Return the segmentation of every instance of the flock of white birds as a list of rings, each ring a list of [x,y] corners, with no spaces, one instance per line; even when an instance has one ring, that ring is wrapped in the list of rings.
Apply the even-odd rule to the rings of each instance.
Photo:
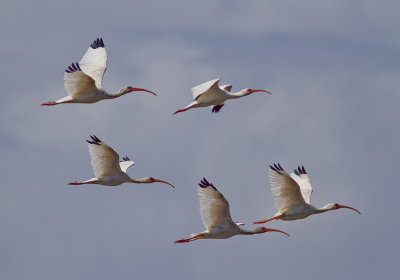
[[[72,64],[65,70],[64,83],[68,95],[56,101],[50,101],[40,104],[44,106],[51,106],[64,103],[94,103],[104,99],[112,99],[134,91],[142,91],[157,95],[151,90],[126,86],[114,93],[108,93],[102,87],[102,80],[107,64],[107,55],[102,38],[97,38],[90,46],[80,61]],[[272,193],[275,197],[275,202],[278,212],[270,218],[257,221],[253,224],[261,224],[275,219],[288,220],[302,219],[311,215],[342,208],[351,209],[360,214],[360,212],[354,208],[336,203],[331,203],[321,208],[314,207],[310,202],[312,187],[310,179],[304,167],[300,166],[289,175],[278,163],[270,166],[269,177]],[[190,238],[181,238],[174,243],[184,243],[200,239],[223,239],[238,235],[250,235],[274,231],[289,235],[285,231],[263,227],[257,227],[247,231],[239,226],[244,223],[233,222],[230,214],[229,203],[213,184],[204,179],[198,184],[198,191],[201,217],[206,230],[202,232],[193,234]],[[126,182],[137,183],[151,183],[158,182],[167,184],[174,188],[172,184],[166,181],[149,177],[138,179],[129,176],[125,171],[135,163],[125,156],[120,162],[118,153],[95,136],[91,135],[91,139],[87,140],[93,169],[95,177],[85,181],[70,181],[69,185],[97,184],[109,186],[116,186]],[[192,88],[193,100],[187,107],[177,110],[174,114],[194,108],[212,106],[212,113],[218,113],[227,100],[246,96],[255,92],[265,92],[271,95],[269,91],[261,89],[251,89],[247,88],[235,93],[230,93],[232,85],[219,86],[219,79],[215,79]]]

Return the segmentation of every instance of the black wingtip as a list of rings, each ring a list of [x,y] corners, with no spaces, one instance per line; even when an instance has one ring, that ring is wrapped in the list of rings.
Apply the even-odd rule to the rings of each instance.
[[[274,167],[279,171],[284,171],[280,164],[280,163],[275,164],[274,162]]]
[[[68,66],[68,69],[65,69],[65,72],[70,73],[78,71],[81,71],[81,69],[78,62],[74,63],[72,63],[71,66]]]
[[[284,170],[280,164],[278,163],[274,163],[273,167],[272,165],[269,165],[270,169],[278,173],[279,174],[281,174],[280,171],[284,171]]]
[[[306,170],[305,170],[304,166],[300,166],[302,167],[298,166],[298,167],[296,175],[298,173],[303,174],[307,174]]]
[[[101,37],[99,38],[98,38],[95,40],[93,42],[90,46],[91,48],[96,49],[100,47],[103,47],[104,49],[105,46],[103,41]]]
[[[93,141],[87,140],[86,141],[90,144],[94,144],[99,145],[101,144],[101,140],[94,135],[90,135],[90,137],[92,140]]]
[[[124,161],[130,161],[129,157],[125,156],[123,158]]]
[[[208,182],[207,179],[203,177],[203,178],[199,184],[198,185],[199,187],[203,188],[212,187],[215,191],[216,189],[213,185],[213,184]]]

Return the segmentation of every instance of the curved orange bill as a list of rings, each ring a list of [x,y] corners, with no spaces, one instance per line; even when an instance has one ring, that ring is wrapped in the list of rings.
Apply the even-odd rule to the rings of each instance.
[[[272,93],[266,90],[258,89],[250,89],[251,93],[256,92],[265,92],[269,94],[270,94]]]
[[[359,214],[361,214],[359,211],[354,208],[351,207],[338,204],[337,205],[338,209],[341,208],[345,208],[350,209],[355,211]]]
[[[157,96],[157,94],[149,90],[144,89],[140,88],[137,88],[131,87],[129,88],[133,91],[143,91],[148,92],[156,96]]]
[[[156,179],[153,178],[153,182],[158,182],[167,184],[174,188],[175,188],[175,186],[168,182],[162,180]]]
[[[283,231],[275,229],[269,228],[267,228],[263,227],[263,228],[265,232],[272,231],[279,232],[284,234],[290,237],[291,236],[287,233]]]

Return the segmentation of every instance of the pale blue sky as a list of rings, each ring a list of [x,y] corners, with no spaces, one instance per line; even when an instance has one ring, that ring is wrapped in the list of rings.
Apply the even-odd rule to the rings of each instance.
[[[400,190],[398,186],[400,75],[400,4],[396,1],[130,1],[96,1],[4,1],[0,2],[0,44],[2,99],[0,106],[0,168],[2,176],[0,191],[0,279],[198,279],[211,278],[239,279],[256,278],[281,279],[394,279],[399,258],[398,232],[400,228],[397,207]],[[197,184],[204,176],[217,187],[229,201],[233,218],[246,223],[246,228],[252,228],[251,221],[272,216],[276,211],[269,188],[267,165],[279,161],[288,172],[300,164],[305,166],[313,182],[314,192],[311,202],[317,207],[334,201],[357,208],[363,215],[342,209],[292,222],[275,221],[267,225],[291,233],[291,238],[272,233],[254,236],[240,236],[225,240],[203,240],[186,244],[173,244],[174,240],[203,230],[197,196]],[[114,91],[125,85],[147,88],[158,93],[157,97],[142,93],[129,94],[118,99],[89,105],[69,104],[46,108],[38,106],[44,101],[55,100],[66,95],[63,84],[63,70],[72,62],[78,61],[96,37],[103,37],[108,53],[108,67],[103,84],[106,90]],[[160,184],[142,185],[126,184],[113,188],[99,186],[71,187],[66,185],[69,181],[89,179],[93,176],[86,141],[90,134],[95,134],[122,155],[128,155],[136,164],[127,171],[134,177],[152,176],[172,182],[176,189]],[[258,94],[228,102],[219,114],[211,114],[207,107],[175,115],[171,113],[191,102],[190,87],[215,78],[233,85],[234,91],[247,87],[268,89],[273,95]]]

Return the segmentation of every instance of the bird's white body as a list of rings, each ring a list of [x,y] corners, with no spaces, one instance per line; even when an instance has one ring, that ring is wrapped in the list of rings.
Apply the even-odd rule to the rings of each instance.
[[[107,53],[102,39],[98,37],[90,46],[82,58],[79,63],[74,63],[65,70],[64,77],[64,85],[68,95],[56,101],[49,101],[41,104],[49,106],[65,103],[94,103],[106,99],[113,99],[133,91],[146,91],[156,95],[156,94],[150,91],[138,88],[127,86],[114,93],[107,93],[102,87],[102,79],[107,67]]]
[[[130,178],[128,174],[124,172],[120,172],[110,175],[106,175],[99,178],[97,177],[95,177],[86,181],[84,181],[88,183],[96,181],[97,183],[98,184],[108,186],[117,186],[124,183],[129,182],[131,182]]]
[[[123,161],[119,161],[119,155],[110,147],[95,136],[91,136],[91,140],[87,140],[89,148],[89,153],[91,157],[91,163],[95,176],[94,178],[82,182],[78,181],[69,183],[69,185],[96,184],[110,186],[116,186],[126,182],[135,183],[145,183],[162,182],[174,187],[173,185],[165,181],[148,177],[137,179],[130,176],[126,173],[127,169],[135,163],[127,157],[123,157]]]
[[[275,202],[278,212],[273,217],[254,222],[256,224],[264,223],[274,219],[289,220],[293,220],[302,219],[314,214],[322,213],[324,212],[341,208],[348,208],[360,213],[359,211],[351,207],[333,203],[328,204],[321,208],[317,208],[310,204],[310,200],[312,192],[312,187],[310,179],[304,168],[299,166],[297,170],[289,176],[278,163],[278,165],[274,164],[274,166],[270,166],[269,173],[269,179],[272,193],[275,197]]]
[[[242,97],[250,94],[257,91],[262,91],[266,92],[270,94],[269,92],[264,90],[260,90],[244,89],[236,93],[231,93],[230,91],[233,85],[218,86],[220,79],[215,79],[210,81],[209,81],[192,88],[192,93],[194,101],[187,106],[181,109],[177,110],[174,114],[185,111],[192,108],[213,106],[212,111],[216,113],[220,110],[227,100]]]
[[[239,234],[242,232],[238,226],[234,227],[233,225],[232,227],[226,228],[215,228],[210,231],[206,230],[202,232],[198,233],[195,233],[191,234],[191,237],[195,237],[199,235],[203,235],[201,239],[226,239]]]
[[[283,214],[282,220],[293,220],[302,219],[307,217],[313,214],[316,214],[317,210],[315,207],[309,204],[303,204],[305,205],[298,206],[277,212],[274,216],[279,216]]]
[[[200,184],[199,183],[198,191],[200,206],[200,212],[203,224],[206,228],[205,231],[198,233],[193,233],[190,238],[185,238],[175,241],[175,243],[182,243],[200,239],[225,239],[239,234],[247,235],[263,233],[269,231],[275,231],[288,234],[279,230],[260,227],[255,228],[251,230],[247,230],[243,229],[238,226],[239,222],[235,223],[231,218],[228,201],[225,198],[217,189],[204,178]]]

